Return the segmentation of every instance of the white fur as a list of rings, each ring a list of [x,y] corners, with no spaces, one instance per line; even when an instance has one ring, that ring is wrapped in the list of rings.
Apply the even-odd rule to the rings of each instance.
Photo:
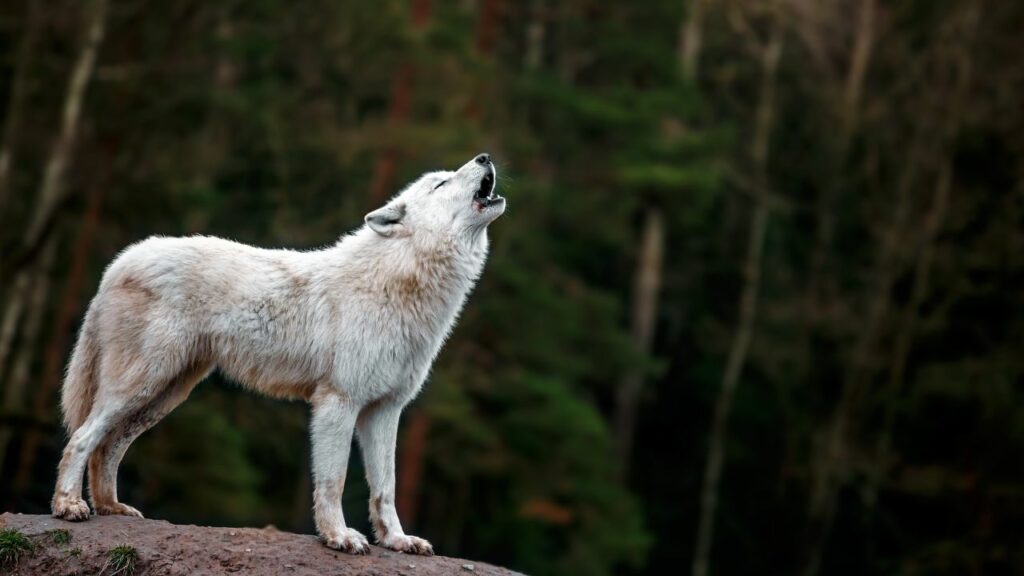
[[[87,519],[90,510],[81,497],[82,475],[88,462],[91,495],[98,514],[141,514],[116,500],[116,468],[129,444],[187,397],[193,386],[215,367],[237,382],[276,397],[301,397],[311,401],[315,516],[318,531],[328,546],[356,553],[368,552],[367,539],[345,525],[341,499],[353,430],[361,440],[371,497],[371,516],[380,544],[397,550],[427,554],[433,551],[427,541],[404,534],[395,511],[395,445],[400,411],[416,395],[484,265],[488,247],[486,226],[504,211],[504,201],[479,202],[473,198],[493,166],[472,160],[457,171],[426,174],[380,209],[367,215],[367,224],[328,249],[306,252],[261,249],[213,237],[151,238],[128,248],[109,266],[87,314],[64,384],[63,403],[67,425],[72,434],[61,463],[53,505],[53,515],[74,520]]]

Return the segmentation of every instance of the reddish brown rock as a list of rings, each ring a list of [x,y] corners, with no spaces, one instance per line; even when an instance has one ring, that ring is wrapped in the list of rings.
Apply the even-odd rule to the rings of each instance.
[[[73,523],[42,515],[4,514],[0,518],[0,526],[20,530],[36,544],[35,552],[21,560],[17,567],[3,567],[16,575],[49,575],[98,574],[105,568],[108,551],[123,543],[137,549],[139,560],[136,575],[220,575],[235,574],[256,575],[393,576],[518,576],[515,572],[474,561],[438,556],[428,557],[404,555],[376,547],[367,556],[353,556],[327,549],[313,535],[302,535],[268,529],[203,527],[119,516],[94,516],[87,522]],[[72,536],[67,545],[54,544],[48,531],[65,528]]]

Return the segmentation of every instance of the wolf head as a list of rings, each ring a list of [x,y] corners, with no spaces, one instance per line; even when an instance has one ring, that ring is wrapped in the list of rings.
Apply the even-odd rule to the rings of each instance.
[[[438,233],[474,237],[505,211],[505,199],[495,193],[496,183],[496,169],[488,154],[480,154],[455,171],[443,171],[428,173],[422,176],[389,201],[385,206],[366,215],[365,220],[367,227],[380,236],[387,238],[399,238],[419,234]]]

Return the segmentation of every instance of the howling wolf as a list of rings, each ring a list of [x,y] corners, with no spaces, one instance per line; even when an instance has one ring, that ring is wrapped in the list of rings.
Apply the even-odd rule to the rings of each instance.
[[[63,384],[62,407],[70,438],[61,460],[51,510],[55,517],[78,521],[88,519],[91,510],[80,494],[86,465],[92,502],[97,514],[142,515],[137,509],[117,501],[116,470],[130,443],[184,401],[198,382],[216,368],[241,384],[274,397],[303,398],[312,404],[311,427],[315,525],[325,545],[357,555],[370,551],[366,537],[346,525],[341,504],[353,431],[362,447],[370,493],[369,511],[378,544],[396,551],[432,555],[430,542],[404,533],[395,509],[395,459],[398,422],[403,407],[418,393],[434,360],[482,270],[488,250],[487,226],[505,211],[505,200],[495,193],[496,171],[488,154],[480,154],[454,172],[426,173],[379,209],[365,215],[365,225],[328,248],[316,251],[267,250],[212,237],[151,238],[125,249],[107,269],[88,310]]]

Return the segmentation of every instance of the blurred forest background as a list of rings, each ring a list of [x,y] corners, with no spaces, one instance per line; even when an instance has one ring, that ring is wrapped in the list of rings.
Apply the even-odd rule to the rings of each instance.
[[[538,575],[677,574],[1024,574],[1024,3],[1011,0],[564,0],[330,0],[4,0],[0,16],[0,505],[21,512],[46,512],[63,438],[57,400],[63,368],[83,313],[105,266],[125,245],[151,235],[210,234],[265,246],[307,248],[328,245],[423,170],[457,167],[482,150],[494,155],[510,210],[492,226],[493,252],[486,271],[421,397],[405,413],[400,441],[398,502],[407,531],[430,538],[440,553],[490,561]],[[312,531],[306,406],[258,398],[216,376],[130,450],[121,474],[121,497],[153,517],[177,521]],[[355,456],[344,501],[351,523],[366,532],[366,488]]]

